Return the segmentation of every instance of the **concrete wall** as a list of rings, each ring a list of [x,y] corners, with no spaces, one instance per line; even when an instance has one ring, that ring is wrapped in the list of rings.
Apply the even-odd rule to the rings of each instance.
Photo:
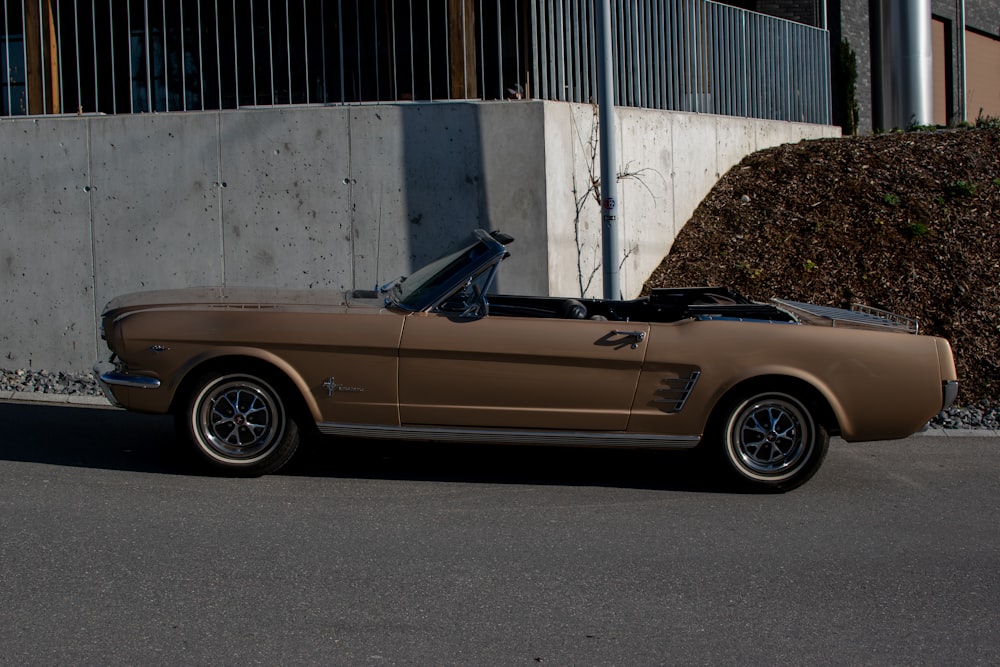
[[[619,198],[618,211],[625,257],[621,270],[621,285],[626,298],[637,295],[650,274],[661,262],[679,231],[721,176],[747,155],[761,149],[811,138],[840,136],[840,128],[699,114],[618,108],[617,115]],[[595,150],[598,128],[596,110],[590,106],[550,104],[546,107],[545,130],[547,174],[547,210],[550,293],[599,297],[603,295],[601,256],[601,214],[598,200],[588,190],[589,184],[600,176],[599,153]]]
[[[95,328],[102,305],[116,294],[136,290],[215,284],[344,289],[374,286],[433,258],[474,227],[500,228],[517,238],[499,282],[503,292],[531,294],[601,295],[600,212],[589,188],[597,168],[596,117],[592,107],[548,102],[472,102],[295,108],[174,114],[0,120],[0,279],[4,317],[0,322],[0,367],[83,371],[106,352]],[[674,236],[721,174],[751,151],[781,143],[837,134],[836,128],[678,113],[619,109],[618,119],[623,247],[628,252],[622,268],[623,291],[633,297],[668,250]]]

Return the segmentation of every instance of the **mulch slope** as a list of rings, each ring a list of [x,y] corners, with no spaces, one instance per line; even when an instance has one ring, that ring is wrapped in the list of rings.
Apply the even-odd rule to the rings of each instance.
[[[861,303],[919,319],[921,332],[947,337],[952,343],[962,384],[961,402],[1000,399],[1000,369],[996,344],[1000,335],[1000,128],[983,128],[948,131],[898,133],[805,142],[765,150],[749,156],[722,178],[678,236],[668,256],[647,281],[646,291],[659,286],[727,285],[758,301],[778,297],[840,307]]]

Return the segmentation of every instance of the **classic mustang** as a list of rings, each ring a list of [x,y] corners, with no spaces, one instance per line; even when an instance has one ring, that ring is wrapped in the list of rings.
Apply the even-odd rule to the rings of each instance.
[[[787,301],[756,304],[725,288],[660,289],[634,301],[497,295],[488,293],[512,238],[478,229],[466,246],[378,290],[342,293],[231,288],[198,288],[130,294],[112,300],[102,314],[101,331],[113,355],[94,369],[110,401],[133,411],[176,414],[178,427],[210,466],[225,474],[248,476],[275,472],[292,457],[304,427],[337,436],[461,442],[706,449],[736,481],[761,490],[788,490],[808,480],[822,464],[832,433],[850,441],[901,438],[913,433],[956,397],[957,378],[949,342],[917,333],[912,322],[880,311],[834,309]]]

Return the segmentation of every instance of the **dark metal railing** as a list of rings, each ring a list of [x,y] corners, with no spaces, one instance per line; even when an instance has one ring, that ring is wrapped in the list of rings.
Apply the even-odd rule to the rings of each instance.
[[[588,103],[596,100],[593,0],[3,0],[0,21],[0,116],[88,113],[112,114],[246,108],[263,106],[423,100],[534,98]],[[617,101],[618,105],[821,123],[830,121],[829,36],[822,30],[704,0],[612,0]]]

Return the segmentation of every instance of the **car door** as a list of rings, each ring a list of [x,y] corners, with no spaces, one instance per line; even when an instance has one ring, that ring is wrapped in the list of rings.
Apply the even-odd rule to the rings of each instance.
[[[602,321],[492,316],[472,319],[441,313],[412,313],[405,318],[399,354],[399,407],[401,424],[496,428],[622,431],[626,428],[644,356],[649,324]]]

